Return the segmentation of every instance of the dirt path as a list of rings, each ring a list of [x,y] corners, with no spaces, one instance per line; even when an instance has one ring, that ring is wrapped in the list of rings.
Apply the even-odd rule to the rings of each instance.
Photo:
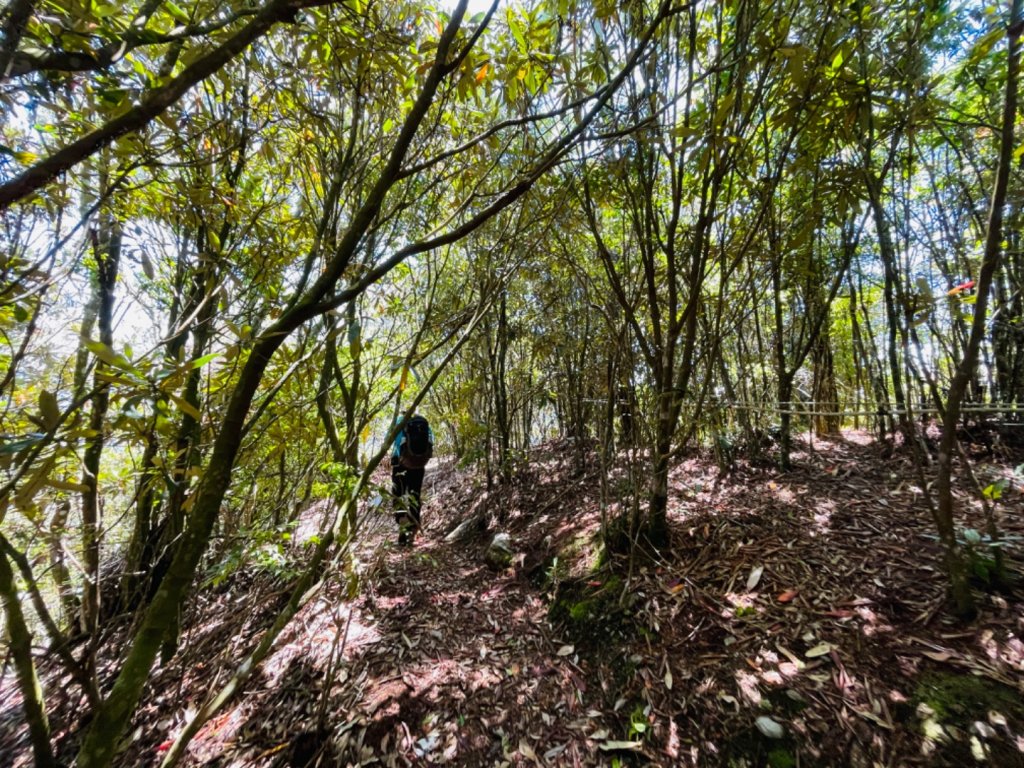
[[[372,562],[358,600],[346,604],[343,584],[335,583],[301,613],[243,697],[202,730],[190,746],[191,763],[233,766],[382,764],[390,766],[441,763],[471,766],[534,764],[593,765],[609,734],[602,715],[601,691],[590,691],[573,648],[561,641],[547,619],[547,609],[537,588],[513,570],[497,573],[484,564],[481,544],[446,543],[441,532],[460,518],[440,513],[436,487],[425,509],[426,529],[412,550],[395,546],[393,526],[384,514],[370,524],[361,552]]]
[[[411,551],[395,546],[395,524],[383,506],[368,500],[352,577],[330,570],[325,588],[297,616],[241,695],[197,735],[183,764],[237,768],[368,765],[549,766],[657,765],[662,766],[963,766],[1024,766],[1024,604],[1018,595],[980,594],[981,614],[973,624],[959,624],[943,611],[944,583],[931,524],[904,457],[884,458],[863,436],[851,435],[796,455],[797,469],[783,474],[768,465],[744,465],[724,479],[707,459],[689,458],[671,471],[672,558],[595,571],[594,540],[600,515],[594,476],[581,474],[564,445],[537,456],[500,499],[483,492],[476,477],[443,466],[425,483],[425,534]],[[190,609],[180,656],[155,674],[118,765],[155,767],[185,720],[223,681],[278,613],[321,510],[305,516],[285,557],[235,571],[222,583],[205,584]],[[521,555],[507,571],[493,572],[484,563],[485,537],[449,544],[444,535],[479,510],[503,518]],[[1021,569],[1024,534],[1024,493],[1014,485],[999,502],[1013,567]],[[78,704],[67,701],[53,718],[56,737],[73,748]],[[556,628],[549,620],[550,575],[562,584],[560,604],[565,621]],[[979,507],[963,497],[961,523],[981,528]],[[609,486],[630,482],[621,467],[608,475]],[[982,468],[991,476],[1010,471],[1006,462]],[[29,765],[27,749],[19,749],[19,765]],[[18,705],[8,696],[0,713]]]

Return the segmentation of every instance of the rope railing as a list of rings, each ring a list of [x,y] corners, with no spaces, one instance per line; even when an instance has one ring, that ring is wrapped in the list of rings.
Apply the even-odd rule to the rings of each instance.
[[[785,415],[853,418],[858,417],[897,416],[908,415],[919,416],[939,411],[932,405],[928,405],[912,410],[904,408],[880,408],[868,411],[854,411],[816,410],[817,403],[812,401],[783,403],[760,403],[756,404],[718,401],[709,401],[702,404],[703,409],[718,407],[734,410],[759,411]],[[967,404],[960,409],[963,414],[1024,414],[1024,406],[1012,404]],[[684,405],[698,406],[698,402],[690,401]]]
[[[750,403],[715,400],[709,400],[702,402],[688,400],[682,402],[682,406],[700,407],[706,410],[716,407],[733,410],[757,411],[784,415],[838,417],[845,418],[910,415],[918,417],[924,414],[938,413],[938,409],[930,404],[913,409],[889,407],[872,410],[855,411],[815,410],[812,406],[820,405],[814,401],[801,401],[774,403]],[[963,405],[960,410],[962,414],[1024,414],[1024,405],[1014,404],[987,404],[975,403]],[[608,398],[584,398],[583,403],[606,403]]]

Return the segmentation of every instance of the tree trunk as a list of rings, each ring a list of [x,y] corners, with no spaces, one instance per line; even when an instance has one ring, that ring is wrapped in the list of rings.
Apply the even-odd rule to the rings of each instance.
[[[63,540],[71,507],[70,499],[62,498],[55,503],[55,511],[49,522],[46,533],[52,575],[60,600],[62,624],[67,625],[73,623],[80,610],[81,606],[73,588],[70,571],[67,566]]]
[[[936,526],[945,551],[945,561],[957,614],[968,616],[976,611],[968,580],[967,570],[956,540],[952,491],[952,460],[957,444],[956,428],[963,400],[974,372],[982,339],[986,331],[986,312],[994,276],[998,268],[1002,249],[1004,208],[1007,194],[1010,165],[1014,148],[1014,126],[1017,112],[1018,86],[1022,24],[1021,13],[1023,0],[1013,0],[1008,31],[1008,52],[1007,75],[999,160],[990,208],[982,263],[976,285],[977,295],[969,340],[962,359],[957,367],[951,383],[943,421],[943,429],[938,458]]]
[[[815,342],[812,353],[813,369],[813,386],[812,397],[815,404],[815,415],[813,421],[815,433],[822,436],[839,434],[842,419],[837,415],[839,410],[838,393],[836,384],[831,337],[826,322]]]
[[[658,396],[658,406],[652,460],[652,476],[646,536],[655,548],[661,548],[667,545],[669,540],[667,518],[668,488],[668,476],[672,442],[675,430],[676,420],[673,407],[674,393],[671,386],[672,368],[663,371],[669,382],[668,387],[662,386]]]
[[[899,286],[900,277],[896,253],[892,240],[888,221],[881,200],[881,182],[871,177],[868,184],[868,196],[879,241],[879,248],[884,268],[884,301],[887,324],[887,356],[897,417],[905,438],[911,440],[912,426],[908,425],[907,408],[907,400],[903,383],[902,366],[899,357],[899,349],[898,336],[902,321],[898,305],[898,296],[901,292]]]
[[[156,505],[159,472],[155,464],[159,449],[159,441],[155,433],[156,423],[154,418],[146,434],[146,446],[140,464],[136,506],[132,534],[126,555],[125,570],[121,581],[119,602],[122,611],[131,611],[146,595],[145,582],[154,558],[154,513]]]
[[[334,382],[334,375],[337,365],[336,359],[337,351],[335,331],[336,327],[333,317],[329,315],[325,317],[325,328],[326,338],[323,362],[315,398],[316,407],[330,448],[332,461],[336,463],[344,463],[346,456],[345,448],[338,434],[335,420],[330,408],[330,401],[329,394]],[[344,381],[339,381],[339,385],[344,387]]]
[[[32,656],[32,638],[24,617],[14,580],[13,570],[5,552],[0,551],[0,594],[5,612],[10,653],[13,659],[18,684],[21,694],[36,766],[40,768],[49,768],[56,765],[50,746],[50,732],[41,688]]]
[[[106,364],[101,360],[97,360],[94,382],[96,393],[93,397],[89,423],[90,435],[87,439],[83,458],[82,527],[84,579],[82,601],[82,630],[93,637],[98,626],[100,607],[100,510],[98,481],[104,442],[104,430],[109,401],[109,388],[102,378]],[[94,234],[94,250],[96,261],[95,289],[97,298],[99,341],[109,349],[113,344],[113,316],[115,300],[114,291],[118,273],[121,248],[121,232],[119,222],[108,221],[98,236]]]

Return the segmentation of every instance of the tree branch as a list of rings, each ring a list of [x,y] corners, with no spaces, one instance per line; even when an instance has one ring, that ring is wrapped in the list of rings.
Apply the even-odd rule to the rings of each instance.
[[[150,92],[138,106],[80,138],[29,168],[20,175],[0,186],[0,211],[25,198],[125,134],[141,129],[165,111],[195,85],[218,71],[255,41],[268,32],[275,24],[292,19],[302,9],[334,4],[338,0],[272,0],[243,28],[218,48],[196,61],[171,82]]]

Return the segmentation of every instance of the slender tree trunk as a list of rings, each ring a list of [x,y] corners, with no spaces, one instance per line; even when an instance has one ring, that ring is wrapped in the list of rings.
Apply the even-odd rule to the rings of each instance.
[[[334,383],[334,375],[337,365],[336,361],[337,349],[335,333],[336,327],[333,317],[329,315],[325,317],[325,329],[326,337],[324,359],[322,366],[315,399],[317,409],[331,452],[332,460],[336,463],[341,463],[345,461],[345,449],[338,434],[335,420],[330,408],[330,401],[329,394]],[[343,387],[344,381],[338,383]]]
[[[652,447],[652,474],[647,529],[646,534],[651,543],[658,549],[668,544],[667,506],[668,502],[668,477],[673,436],[675,432],[676,418],[674,407],[676,398],[673,389],[672,367],[663,365],[660,371],[662,378],[658,387],[658,400],[654,439]]]
[[[957,444],[956,428],[963,400],[974,372],[982,339],[986,331],[986,312],[994,276],[999,266],[1002,248],[1004,207],[1006,202],[1010,165],[1014,148],[1014,131],[1017,109],[1023,0],[1012,0],[1008,33],[1008,57],[1006,87],[998,168],[991,200],[982,264],[976,285],[977,295],[969,340],[963,358],[958,365],[951,383],[945,411],[938,460],[936,525],[945,551],[946,566],[957,613],[963,615],[973,615],[975,608],[968,581],[968,574],[955,537],[954,508],[952,493],[952,460]]]
[[[100,612],[100,509],[98,479],[105,441],[104,430],[109,401],[109,390],[102,377],[106,365],[100,359],[97,363],[95,381],[96,393],[92,402],[89,425],[91,435],[87,439],[83,459],[82,526],[84,578],[82,605],[82,629],[91,637],[96,635]],[[121,247],[121,232],[119,223],[109,222],[94,243],[96,262],[95,289],[97,293],[99,341],[110,349],[113,344],[113,316],[115,300],[114,291],[118,273]]]
[[[343,387],[343,401],[345,409],[345,460],[353,470],[359,470],[359,439],[360,427],[365,421],[365,415],[359,411],[361,399],[359,394],[362,386],[362,330],[356,314],[356,300],[347,305],[346,315],[348,323],[348,333],[349,353],[351,360],[351,379],[348,385]],[[343,371],[336,367],[336,375],[339,382],[344,385]],[[337,356],[331,357],[337,367]]]
[[[889,395],[884,376],[884,365],[880,362],[876,366],[874,361],[880,361],[880,356],[874,340],[875,337],[867,307],[863,300],[863,284],[856,291],[851,279],[851,298],[858,303],[858,293],[860,297],[858,305],[859,309],[855,308],[854,313],[859,311],[863,314],[864,333],[861,337],[862,358],[869,376],[878,415],[879,440],[884,440],[886,435],[895,431],[895,423],[891,412]]]
[[[235,458],[241,445],[243,429],[249,409],[270,358],[284,340],[280,333],[263,337],[254,346],[231,397],[207,467],[204,472],[190,516],[190,523],[185,529],[172,561],[145,615],[112,691],[97,712],[78,757],[79,767],[90,768],[109,765],[120,733],[133,712],[149,674],[150,667],[167,634],[176,622],[181,602],[187,592],[213,529],[224,495],[228,490]]]
[[[56,765],[50,746],[50,731],[42,691],[32,655],[32,637],[23,615],[12,568],[5,552],[0,551],[0,594],[5,612],[9,645],[21,694],[35,762],[36,768],[49,768]]]
[[[200,412],[201,404],[199,395],[203,372],[200,367],[189,372],[182,398],[192,409],[182,411],[174,448],[174,465],[172,489],[168,501],[162,538],[159,545],[159,559],[154,569],[152,590],[158,586],[165,568],[170,564],[185,526],[184,507],[192,477],[192,469],[200,465],[201,421],[196,415]],[[212,274],[203,268],[197,275],[196,293],[204,302],[191,332],[193,342],[192,355],[196,360],[205,353],[211,332],[216,303],[208,295],[214,282]],[[177,610],[161,648],[161,661],[167,664],[177,651],[180,628],[180,610]]]
[[[496,332],[496,345],[493,357],[495,393],[495,417],[499,441],[498,465],[502,482],[507,484],[511,479],[511,462],[510,458],[511,426],[509,421],[507,369],[508,342],[507,291],[502,292],[498,308],[498,324]]]
[[[903,384],[902,367],[899,357],[899,346],[898,336],[902,321],[897,302],[900,291],[898,283],[901,278],[894,246],[892,242],[889,225],[881,200],[881,182],[872,178],[868,185],[870,206],[878,235],[880,252],[884,268],[884,301],[887,324],[887,356],[897,416],[902,431],[906,439],[911,439],[911,429],[908,425],[906,392]]]
[[[132,533],[126,557],[125,572],[121,581],[120,605],[122,610],[129,611],[136,606],[145,595],[145,580],[154,555],[154,513],[157,495],[157,485],[159,474],[156,463],[159,447],[159,441],[156,435],[155,419],[150,425],[146,435],[146,446],[140,464],[136,507]]]
[[[771,279],[772,283],[774,334],[774,352],[776,368],[776,386],[778,405],[780,412],[779,465],[783,471],[791,469],[792,434],[792,378],[787,361],[786,340],[783,313],[783,302],[781,278],[781,255],[777,250],[778,239],[775,235],[774,221],[772,222],[769,237],[772,253]]]
[[[227,493],[249,411],[270,360],[290,333],[327,310],[321,303],[333,291],[378,215],[389,191],[398,181],[402,165],[417,132],[451,66],[448,59],[466,10],[465,0],[460,0],[442,33],[429,71],[393,146],[387,162],[351,219],[332,257],[318,278],[254,343],[232,391],[206,467],[195,495],[188,522],[167,572],[140,624],[111,692],[95,714],[78,755],[78,768],[98,768],[110,764],[119,738],[136,708],[157,652],[173,626],[207,546],[224,497]],[[337,299],[352,299],[409,254],[402,249]],[[521,185],[514,191],[521,196],[530,187]],[[517,198],[511,194],[502,200],[507,204]]]
[[[70,572],[67,566],[64,545],[64,537],[71,508],[70,499],[62,498],[55,503],[55,510],[48,524],[46,535],[52,576],[60,598],[61,616],[62,624],[67,625],[73,623],[81,608],[80,603],[74,592]]]
[[[839,409],[838,394],[836,383],[831,337],[827,327],[823,327],[816,340],[812,351],[813,369],[813,397],[816,412],[824,412],[828,415],[816,415],[813,421],[816,434],[822,436],[838,434],[842,422],[837,414]]]

